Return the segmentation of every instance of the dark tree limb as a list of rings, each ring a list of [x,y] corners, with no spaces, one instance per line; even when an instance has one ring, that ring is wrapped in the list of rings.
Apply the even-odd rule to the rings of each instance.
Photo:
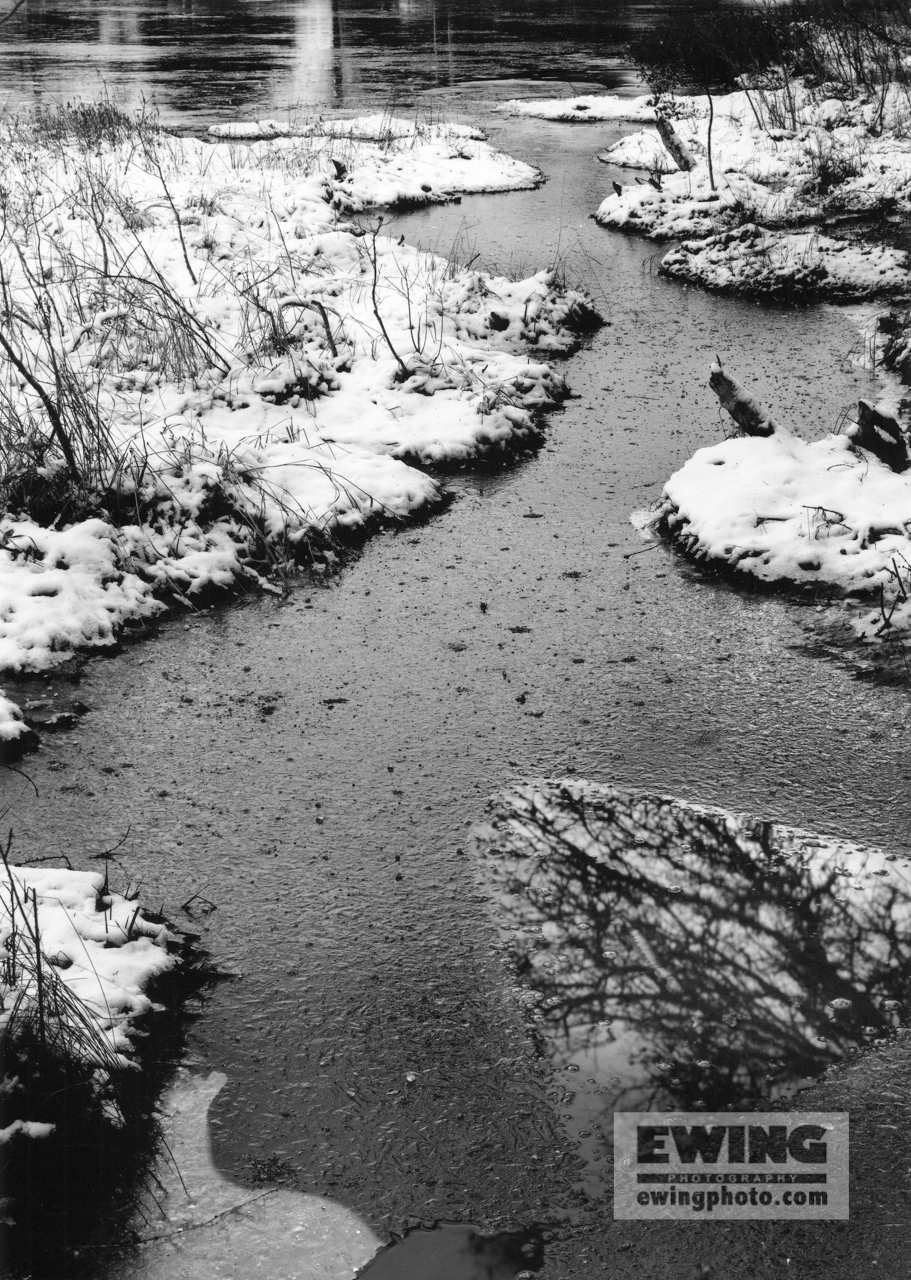
[[[20,358],[0,328],[0,342],[10,361],[22,377],[36,393],[44,406],[54,435],[60,446],[70,473],[76,480],[80,479],[79,468],[58,408],[45,389]]]
[[[759,402],[754,399],[741,385],[737,380],[723,371],[720,361],[716,361],[711,367],[710,386],[717,395],[722,406],[730,415],[741,432],[749,436],[767,437],[773,435],[778,430],[778,426]]]
[[[25,0],[17,0],[17,2],[11,10],[10,10],[0,18],[0,23],[3,23],[11,18],[25,2]]]

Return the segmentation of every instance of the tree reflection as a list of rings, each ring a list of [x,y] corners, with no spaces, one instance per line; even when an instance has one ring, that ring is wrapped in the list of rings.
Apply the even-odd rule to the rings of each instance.
[[[896,1022],[911,974],[911,881],[898,863],[877,851],[820,840],[765,823],[692,808],[671,800],[574,783],[540,788],[522,787],[498,804],[483,842],[485,867],[503,912],[519,972],[538,995],[564,1059],[581,1046],[621,1049],[635,1106],[657,1102],[716,1110],[780,1092],[797,1076],[814,1075],[856,1043],[871,1040]]]

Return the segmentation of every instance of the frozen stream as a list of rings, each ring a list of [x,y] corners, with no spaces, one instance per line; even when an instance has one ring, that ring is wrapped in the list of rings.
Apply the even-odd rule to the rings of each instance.
[[[608,1202],[589,1204],[573,1188],[572,1162],[495,951],[496,933],[474,879],[468,832],[492,795],[512,780],[567,775],[664,792],[892,847],[906,848],[908,690],[863,683],[805,648],[814,608],[704,583],[664,548],[645,552],[627,517],[657,497],[664,479],[696,448],[722,433],[706,370],[716,351],[782,420],[821,432],[872,383],[848,358],[858,331],[837,309],[779,313],[682,290],[650,272],[652,246],[605,233],[588,220],[612,175],[593,159],[612,131],[496,119],[501,146],[549,174],[541,191],[473,199],[398,220],[408,240],[447,252],[462,230],[486,262],[516,269],[566,253],[568,273],[599,293],[610,323],[567,367],[575,397],[553,418],[539,455],[491,474],[479,469],[453,480],[456,502],[425,525],[373,538],[334,583],[162,625],[153,641],[86,665],[78,693],[91,709],[73,733],[50,738],[26,766],[40,796],[14,778],[4,784],[19,857],[68,852],[76,865],[129,834],[113,868],[143,881],[144,898],[181,922],[180,904],[198,892],[218,909],[194,916],[217,963],[239,975],[212,991],[190,1033],[189,1062],[228,1075],[210,1115],[215,1156],[224,1176],[242,1185],[272,1156],[298,1170],[300,1188],[353,1210],[382,1238],[408,1221],[446,1219],[494,1226],[573,1220],[546,1275],[602,1275],[587,1256],[616,1260]],[[142,1254],[127,1269],[142,1280]]]

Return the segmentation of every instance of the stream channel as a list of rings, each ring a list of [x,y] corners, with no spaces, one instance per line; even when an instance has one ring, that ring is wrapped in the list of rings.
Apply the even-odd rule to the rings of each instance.
[[[76,867],[127,838],[112,860],[112,880],[141,880],[144,901],[201,933],[217,967],[236,975],[204,994],[188,1032],[186,1065],[228,1077],[209,1109],[209,1135],[219,1176],[243,1192],[266,1166],[294,1172],[299,1191],[349,1209],[379,1238],[439,1219],[499,1230],[536,1225],[545,1231],[548,1278],[699,1274],[671,1222],[651,1228],[680,1268],[643,1272],[611,1217],[610,1186],[588,1177],[560,1113],[560,1091],[574,1082],[536,1054],[477,869],[470,832],[502,789],[532,779],[573,777],[737,810],[907,854],[909,688],[858,680],[850,667],[814,652],[817,603],[741,591],[703,577],[665,547],[648,550],[628,517],[656,500],[668,475],[725,431],[706,377],[716,352],[781,420],[818,436],[862,395],[877,395],[875,376],[857,360],[857,320],[837,307],[773,310],[685,290],[656,276],[653,244],[604,232],[590,220],[614,174],[594,157],[621,133],[620,126],[574,126],[502,117],[491,104],[531,86],[477,83],[417,93],[415,102],[486,127],[504,150],[539,167],[549,179],[538,191],[474,197],[396,218],[392,232],[431,250],[458,252],[505,271],[531,271],[560,256],[570,279],[589,287],[608,322],[565,366],[574,397],[550,416],[542,449],[506,466],[472,468],[447,480],[454,501],[423,524],[377,534],[327,583],[296,582],[285,600],[255,598],[160,624],[148,640],[84,664],[77,695],[90,709],[73,730],[48,737],[24,765],[39,794],[15,777],[3,782],[18,857],[67,853]],[[343,1275],[350,1271],[269,1256],[269,1236],[254,1243],[209,1230],[160,1272],[193,1280],[225,1275]],[[734,1224],[709,1249],[733,1267],[752,1251],[751,1223]],[[98,1280],[160,1274],[142,1253],[97,1264]],[[66,699],[73,691],[58,680],[10,688],[11,695]],[[493,1266],[451,1275],[515,1275]],[[790,1275],[782,1259],[760,1274]]]

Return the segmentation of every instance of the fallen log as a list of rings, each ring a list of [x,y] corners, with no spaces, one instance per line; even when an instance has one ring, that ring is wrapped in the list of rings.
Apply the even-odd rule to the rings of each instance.
[[[717,395],[722,406],[730,415],[740,431],[747,435],[762,437],[771,436],[778,430],[778,426],[761,404],[750,395],[737,380],[723,371],[720,361],[716,361],[711,367],[710,378],[710,386]]]
[[[668,119],[658,112],[656,119],[656,127],[663,145],[681,171],[687,172],[695,168],[695,161],[691,153],[686,145],[676,132]]]

